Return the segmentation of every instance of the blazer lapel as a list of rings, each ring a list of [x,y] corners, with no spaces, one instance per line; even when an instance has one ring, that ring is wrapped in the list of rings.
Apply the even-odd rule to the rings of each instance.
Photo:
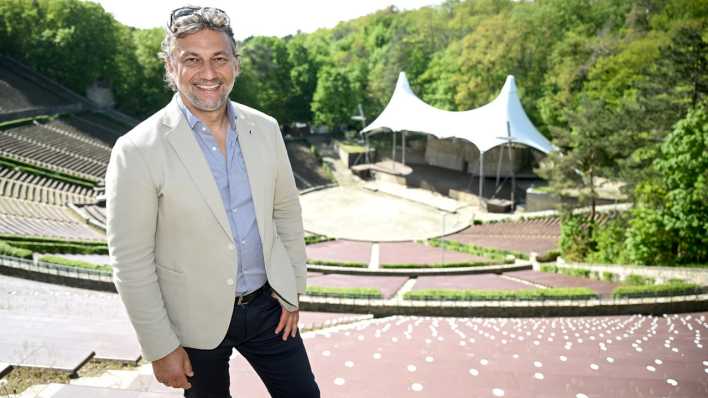
[[[264,232],[264,205],[266,184],[262,183],[262,168],[265,166],[263,160],[264,154],[260,153],[260,143],[261,139],[257,135],[256,127],[254,121],[250,118],[240,109],[238,104],[233,103],[237,114],[236,127],[239,143],[245,162],[255,210],[257,224],[262,236]]]
[[[225,209],[219,191],[208,164],[192,132],[182,114],[175,99],[167,107],[162,122],[171,129],[167,132],[167,139],[177,154],[195,185],[224,232],[233,240]]]

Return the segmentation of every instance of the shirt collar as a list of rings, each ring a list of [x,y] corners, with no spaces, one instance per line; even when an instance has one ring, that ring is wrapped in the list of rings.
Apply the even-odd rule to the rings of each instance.
[[[194,130],[195,126],[199,123],[203,124],[203,122],[188,109],[184,104],[179,93],[175,94],[178,106],[181,111],[185,117],[187,121],[190,128]],[[227,112],[229,119],[230,126],[235,132],[235,123],[237,116],[236,112],[230,100],[227,103]]]

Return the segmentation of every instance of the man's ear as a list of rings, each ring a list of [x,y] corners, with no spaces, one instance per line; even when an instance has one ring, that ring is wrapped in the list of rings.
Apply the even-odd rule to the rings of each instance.
[[[166,73],[174,78],[174,68],[172,64],[172,60],[170,56],[169,58],[166,59],[164,64]]]

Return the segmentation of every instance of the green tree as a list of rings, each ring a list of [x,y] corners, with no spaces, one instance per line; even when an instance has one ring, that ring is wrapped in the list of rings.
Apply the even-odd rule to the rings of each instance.
[[[663,52],[665,63],[669,64],[667,76],[667,83],[675,86],[684,86],[689,95],[691,107],[696,107],[701,100],[708,94],[708,42],[701,36],[701,32],[694,26],[682,26],[675,32],[670,45]]]
[[[628,232],[627,247],[630,259],[641,264],[664,263],[669,264],[708,263],[708,180],[708,116],[703,105],[688,113],[686,117],[678,123],[661,148],[661,156],[654,164],[660,178],[654,181],[648,181],[640,185],[631,226]]]
[[[164,32],[162,28],[144,29],[136,29],[120,26],[116,28],[120,35],[120,45],[115,57],[119,76],[114,80],[113,87],[119,109],[127,113],[143,118],[155,112],[169,102],[172,92],[166,85],[164,78],[164,66],[158,55]]]
[[[620,118],[605,103],[595,100],[583,99],[577,110],[568,112],[567,118],[571,127],[569,132],[559,128],[554,128],[554,142],[560,151],[554,151],[542,162],[538,171],[541,176],[549,180],[549,187],[555,193],[561,196],[573,195],[578,197],[578,206],[591,206],[590,222],[594,222],[598,195],[597,189],[602,181],[617,175],[618,161],[623,155],[622,146],[625,136],[617,130]]]
[[[288,107],[290,110],[290,117],[295,121],[311,121],[313,117],[310,105],[316,88],[317,80],[317,74],[319,66],[311,55],[304,42],[304,35],[300,34],[290,38],[287,42],[288,62],[291,66],[290,73],[290,79],[293,90],[288,96]]]
[[[244,43],[241,53],[241,64],[242,74],[239,78],[238,86],[234,95],[236,99],[259,109],[273,116],[282,123],[294,120],[293,114],[289,106],[289,98],[294,92],[290,76],[292,66],[289,61],[288,49],[284,40],[276,37],[252,37]]]
[[[315,123],[333,127],[337,127],[351,123],[351,117],[357,104],[356,99],[351,96],[351,87],[348,78],[341,72],[332,67],[324,66],[320,71],[316,90],[313,97],[312,108]]]

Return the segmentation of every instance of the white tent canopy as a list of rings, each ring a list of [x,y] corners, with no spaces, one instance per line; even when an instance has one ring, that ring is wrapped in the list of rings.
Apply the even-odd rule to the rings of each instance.
[[[417,97],[411,89],[405,74],[401,72],[394,92],[384,111],[369,125],[363,129],[361,133],[370,133],[386,129],[394,131],[409,131],[429,134],[440,139],[451,138],[460,138],[472,143],[483,153],[495,147],[513,142],[531,147],[545,153],[551,152],[555,147],[539,132],[528,118],[518,97],[514,76],[509,75],[499,95],[491,102],[479,108],[461,112],[446,111],[430,106]]]

